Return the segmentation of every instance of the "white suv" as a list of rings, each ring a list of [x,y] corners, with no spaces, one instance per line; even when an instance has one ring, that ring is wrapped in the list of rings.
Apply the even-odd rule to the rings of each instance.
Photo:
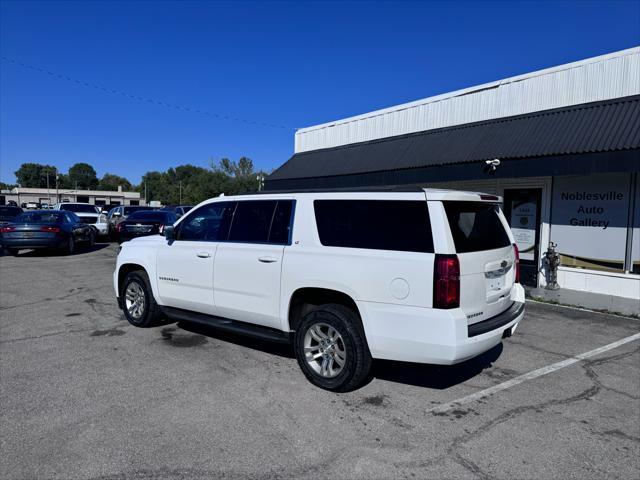
[[[512,334],[524,314],[524,291],[519,282],[518,251],[500,207],[501,197],[476,193],[426,189],[412,192],[337,192],[251,195],[210,199],[196,206],[161,236],[140,237],[121,246],[113,279],[119,305],[130,324],[141,327],[157,326],[163,317],[178,321],[197,322],[265,339],[292,343],[300,367],[310,381],[326,390],[349,391],[367,380],[373,358],[437,364],[455,364],[487,351]]]
[[[75,202],[64,202],[56,204],[53,208],[56,210],[61,210],[74,212],[82,221],[84,223],[92,225],[96,230],[97,235],[106,236],[108,233],[108,225],[107,216],[101,212],[101,210],[98,206],[87,203]]]

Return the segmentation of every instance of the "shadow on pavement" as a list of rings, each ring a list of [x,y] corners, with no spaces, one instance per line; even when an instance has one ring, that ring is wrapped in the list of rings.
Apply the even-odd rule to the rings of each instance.
[[[502,342],[485,353],[459,364],[449,366],[443,365],[422,364],[385,360],[375,360],[373,368],[373,374],[375,378],[393,382],[435,389],[446,389],[466,381],[478,375],[485,369],[490,367],[501,355],[503,348]]]
[[[443,390],[464,382],[476,376],[493,364],[500,356],[503,350],[503,345],[501,343],[490,350],[474,358],[459,364],[449,366],[414,363],[384,360],[374,360],[372,371],[373,378],[399,383],[428,388]],[[295,358],[292,346],[263,341],[249,337],[227,333],[204,325],[180,321],[176,325],[181,329],[215,339],[287,358]]]

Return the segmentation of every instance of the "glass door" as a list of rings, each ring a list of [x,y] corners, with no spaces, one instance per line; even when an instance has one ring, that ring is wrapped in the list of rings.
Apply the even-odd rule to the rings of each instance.
[[[521,275],[521,284],[537,288],[539,262],[540,218],[542,188],[527,188],[525,189],[504,189],[504,211],[520,253]]]

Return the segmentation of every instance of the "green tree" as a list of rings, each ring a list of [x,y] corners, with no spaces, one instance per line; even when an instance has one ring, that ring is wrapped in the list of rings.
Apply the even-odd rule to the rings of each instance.
[[[253,192],[258,190],[260,187],[259,177],[266,177],[266,173],[262,171],[255,172],[252,160],[243,156],[237,162],[226,158],[221,159],[216,163],[211,161],[211,167],[214,172],[222,173],[228,177],[228,181],[224,193],[229,195]]]
[[[21,187],[30,188],[47,188],[47,173],[49,176],[49,186],[55,186],[55,181],[56,169],[54,166],[35,163],[23,163],[18,170],[14,172],[18,183]]]
[[[133,188],[131,183],[124,177],[109,173],[105,173],[99,181],[98,186],[98,190],[117,191],[118,186],[122,186],[123,190],[129,191]]]
[[[0,182],[0,190],[10,190],[16,187],[16,184],[8,184],[4,182]]]
[[[95,190],[98,184],[98,178],[95,169],[90,165],[86,163],[77,163],[69,168],[68,175],[72,188],[76,188],[76,184],[78,189],[88,189]]]
[[[152,171],[145,174],[142,178],[141,184],[137,187],[139,192],[144,196],[146,185],[147,201],[159,201],[165,204],[196,204],[208,198],[217,197],[222,193],[229,195],[257,191],[259,183],[256,175],[265,175],[264,172],[254,172],[253,161],[243,156],[237,162],[227,159],[221,159],[218,163],[211,162],[211,169],[188,164],[170,168],[165,172]]]

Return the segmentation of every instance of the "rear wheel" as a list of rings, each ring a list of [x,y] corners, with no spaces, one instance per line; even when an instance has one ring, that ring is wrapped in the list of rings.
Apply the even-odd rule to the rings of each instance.
[[[317,307],[304,317],[296,330],[294,340],[294,348],[298,362],[305,376],[314,384],[324,389],[340,392],[350,391],[359,387],[367,380],[371,367],[372,360],[361,323],[357,314],[347,307],[337,304],[325,304]]]
[[[76,246],[75,244],[75,240],[73,236],[74,235],[70,235],[66,244],[64,248],[64,253],[68,255],[70,255],[74,254]]]
[[[9,254],[13,256],[17,256],[19,253],[19,249],[11,248],[6,248],[6,250]]]
[[[148,277],[144,271],[139,270],[129,273],[125,278],[120,293],[122,300],[122,309],[125,316],[132,325],[139,327],[152,327],[158,325],[161,320],[161,311],[154,298],[152,290],[149,283]]]
[[[93,247],[95,245],[96,239],[96,233],[92,228],[90,232],[88,242],[87,242],[89,247]]]

